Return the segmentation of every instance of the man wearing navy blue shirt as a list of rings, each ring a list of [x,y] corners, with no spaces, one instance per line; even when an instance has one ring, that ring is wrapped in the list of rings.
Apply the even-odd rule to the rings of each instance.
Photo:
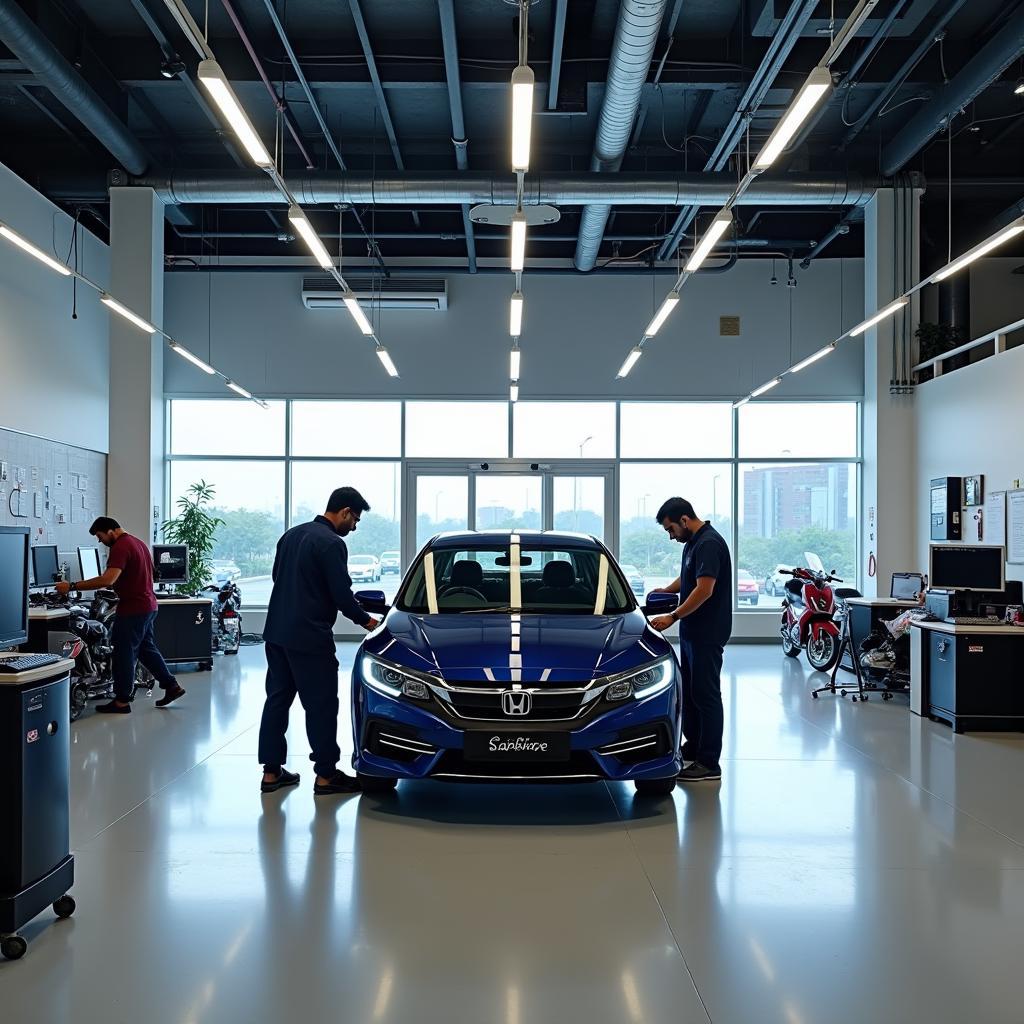
[[[683,676],[683,732],[685,741],[681,753],[685,764],[678,778],[684,782],[714,781],[721,778],[720,759],[724,726],[724,716],[721,692],[721,673],[725,645],[732,633],[732,568],[730,552],[724,539],[711,524],[698,518],[690,502],[680,497],[672,497],[663,504],[656,517],[671,539],[684,545],[680,577],[659,592],[680,594],[680,603],[672,614],[651,619],[652,627],[663,632],[679,621]]]
[[[278,543],[273,572],[273,586],[264,633],[267,662],[266,699],[259,735],[259,758],[265,767],[261,789],[266,793],[299,783],[299,775],[284,768],[289,710],[297,694],[303,706],[315,775],[314,795],[355,792],[359,783],[336,768],[341,753],[337,742],[338,696],[338,669],[333,628],[338,612],[371,632],[379,623],[365,612],[355,599],[348,570],[348,552],[343,537],[356,530],[363,512],[370,510],[367,502],[355,488],[343,487],[332,492],[325,513],[286,532]]]

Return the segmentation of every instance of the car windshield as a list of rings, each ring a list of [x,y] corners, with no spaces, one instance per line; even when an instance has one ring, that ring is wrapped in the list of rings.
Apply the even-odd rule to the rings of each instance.
[[[562,551],[522,544],[517,565],[513,565],[513,550],[507,545],[486,545],[472,549],[441,548],[424,551],[395,603],[400,610],[421,614],[521,613],[568,614],[623,614],[635,608],[634,599],[611,558],[600,548],[566,546]]]
[[[372,565],[375,560],[373,556],[357,556],[352,557],[350,560],[350,565]]]

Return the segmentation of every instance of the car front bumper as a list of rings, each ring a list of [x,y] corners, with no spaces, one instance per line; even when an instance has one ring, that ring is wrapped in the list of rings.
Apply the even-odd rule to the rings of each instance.
[[[646,698],[631,699],[573,728],[573,721],[517,724],[512,720],[468,722],[466,728],[456,727],[430,708],[407,699],[387,697],[353,677],[352,697],[353,733],[358,745],[352,761],[356,771],[367,775],[392,778],[490,782],[577,782],[607,780],[628,781],[673,777],[680,771],[680,688],[678,679],[666,690]],[[539,736],[556,732],[568,734],[570,755],[564,761],[470,760],[464,756],[466,732]],[[657,737],[654,746],[643,749],[651,737]],[[384,750],[394,751],[394,756],[385,756]]]

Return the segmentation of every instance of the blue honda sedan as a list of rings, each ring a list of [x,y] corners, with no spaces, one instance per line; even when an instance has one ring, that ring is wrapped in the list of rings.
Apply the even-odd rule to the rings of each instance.
[[[569,533],[502,530],[441,534],[424,546],[389,608],[381,591],[356,594],[368,612],[387,614],[381,626],[359,646],[352,677],[354,767],[366,792],[390,790],[401,779],[507,782],[632,781],[641,795],[670,794],[679,768],[681,714],[679,666],[671,646],[646,620],[611,553],[594,538]],[[673,595],[650,595],[646,611],[658,614],[676,606]]]

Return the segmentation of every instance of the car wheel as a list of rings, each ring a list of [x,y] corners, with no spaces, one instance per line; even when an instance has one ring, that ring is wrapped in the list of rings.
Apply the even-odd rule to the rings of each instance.
[[[641,779],[634,782],[637,795],[643,797],[657,797],[670,795],[674,790],[676,783],[675,777],[657,779]]]
[[[398,780],[395,778],[391,778],[372,776],[361,773],[356,773],[362,792],[370,794],[382,794],[394,791],[397,785]]]
[[[758,605],[759,597],[755,594],[751,599],[751,605],[756,607]]]

